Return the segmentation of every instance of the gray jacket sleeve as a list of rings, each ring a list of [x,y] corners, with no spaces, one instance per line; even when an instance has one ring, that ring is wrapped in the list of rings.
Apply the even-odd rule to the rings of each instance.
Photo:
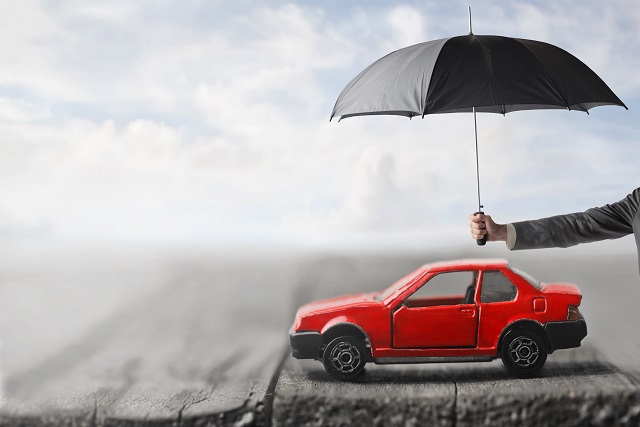
[[[514,250],[525,249],[561,247],[568,247],[579,244],[609,239],[615,239],[634,233],[634,220],[640,204],[640,187],[619,202],[597,208],[593,208],[583,212],[555,216],[543,219],[513,223],[517,235]]]

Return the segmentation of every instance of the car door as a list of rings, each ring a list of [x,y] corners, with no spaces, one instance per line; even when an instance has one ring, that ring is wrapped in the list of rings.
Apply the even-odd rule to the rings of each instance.
[[[477,288],[477,272],[471,271],[451,271],[437,274],[420,286],[399,305],[392,315],[393,347],[398,348],[435,348],[458,347],[475,347],[477,342],[478,308],[475,302],[475,292]]]
[[[522,299],[518,298],[519,290],[511,280],[502,272],[498,270],[484,270],[480,279],[481,283],[478,301],[481,313],[481,322],[479,328],[479,346],[484,347],[490,347],[495,345],[498,340],[501,333],[515,319],[526,316],[529,310],[533,310],[533,302],[524,306]]]

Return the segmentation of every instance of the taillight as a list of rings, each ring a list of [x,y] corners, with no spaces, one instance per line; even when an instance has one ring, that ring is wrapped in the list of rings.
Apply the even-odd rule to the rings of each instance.
[[[568,315],[567,320],[579,320],[580,316],[579,309],[578,311],[578,306],[573,305],[569,305],[568,308]]]

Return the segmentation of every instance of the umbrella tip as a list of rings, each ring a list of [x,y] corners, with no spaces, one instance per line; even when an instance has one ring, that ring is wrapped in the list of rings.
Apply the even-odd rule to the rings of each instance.
[[[469,28],[469,35],[473,35],[472,28],[471,10],[471,8],[472,7],[468,6],[468,10]]]

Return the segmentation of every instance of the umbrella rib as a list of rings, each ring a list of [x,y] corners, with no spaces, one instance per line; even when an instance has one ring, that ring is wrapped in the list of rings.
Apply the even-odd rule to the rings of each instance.
[[[483,58],[485,59],[484,63],[486,71],[487,71],[488,79],[490,87],[490,91],[492,96],[492,105],[497,105],[496,98],[493,86],[493,80],[492,73],[490,69],[486,60],[486,54],[485,56],[486,49],[480,38],[475,35],[472,35],[472,37],[475,37],[480,45],[482,50]]]
[[[432,114],[427,112],[428,104],[428,100],[429,94],[431,90],[431,86],[433,83],[432,75],[429,80],[429,84],[427,87],[426,93],[424,95],[420,100],[423,101],[422,116],[423,120],[426,114]],[[438,66],[440,61],[440,55],[438,54],[435,60],[432,69],[433,72]],[[451,37],[444,39],[439,40],[445,40],[441,48],[442,50],[446,44],[452,39]],[[423,77],[424,79],[424,74]]]
[[[521,45],[528,51],[529,51],[536,61],[544,71],[547,75],[549,80],[552,84],[554,89],[558,95],[563,101],[567,110],[570,110],[570,106],[568,100],[564,97],[553,76],[547,69],[537,56],[527,45],[523,43],[518,39],[513,39]]]

